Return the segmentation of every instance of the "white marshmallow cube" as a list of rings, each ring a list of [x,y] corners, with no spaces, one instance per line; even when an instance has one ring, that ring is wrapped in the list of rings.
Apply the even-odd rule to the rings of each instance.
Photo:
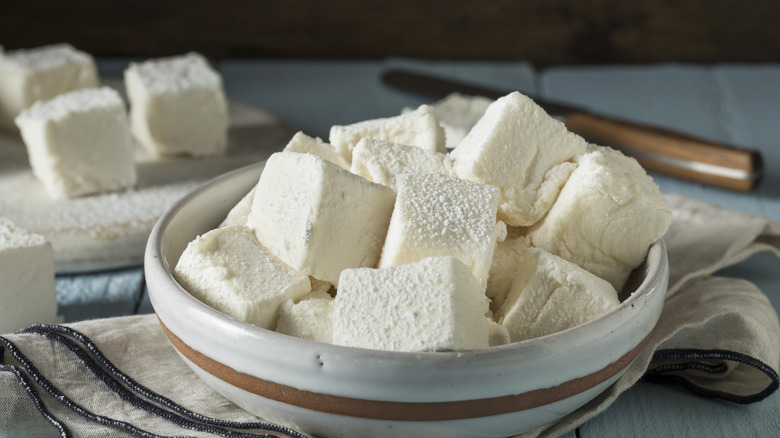
[[[0,128],[13,129],[15,117],[23,110],[37,101],[49,100],[61,94],[78,89],[96,87],[100,84],[94,60],[92,56],[67,44],[58,44],[35,48],[9,51],[0,56]]]
[[[428,257],[455,256],[467,265],[478,280],[484,292],[496,241],[496,214],[498,199],[498,191],[495,187],[463,180],[451,176],[420,173],[399,175],[397,182],[398,194],[378,267],[395,266],[418,261]]]
[[[0,288],[0,334],[9,333],[36,323],[58,323],[57,304],[52,248],[43,236],[25,230],[7,219],[0,217],[0,276],[4,284]]]
[[[326,292],[319,291],[310,293],[298,301],[288,300],[280,307],[278,324],[276,328],[277,332],[309,340],[326,343],[332,343],[332,329],[333,297]]]
[[[480,96],[470,96],[454,92],[432,105],[433,112],[445,132],[446,146],[449,149],[455,148],[482,116],[493,100]],[[413,109],[405,107],[404,112],[412,111]]]
[[[273,329],[276,325],[280,305],[289,299],[296,300],[310,292],[309,277],[294,270],[282,262],[261,245],[249,228],[239,225],[232,225],[209,231],[188,244],[177,263],[174,271],[176,279],[191,295],[213,308],[235,319],[268,329]]]
[[[38,102],[20,113],[16,121],[27,149],[33,173],[43,184],[50,195],[56,198],[65,198],[121,189],[133,186],[137,180],[133,149],[127,121],[127,115],[123,101],[117,92],[107,87],[71,91],[47,101]]]
[[[394,204],[395,192],[389,188],[373,183],[315,155],[281,151],[269,157],[257,185],[251,211],[247,223],[253,229],[262,243],[273,253],[293,268],[317,278],[337,285],[339,275],[343,269],[359,267],[373,267],[378,259],[384,241]]]
[[[601,315],[619,305],[617,293],[610,284],[576,265],[540,249],[530,247],[525,250],[520,260],[516,276],[509,294],[502,306],[495,315],[498,320],[508,331],[512,342],[548,335],[584,323]]]
[[[246,225],[251,209],[255,191],[255,187],[252,187],[248,193],[235,205],[230,210],[224,220],[220,223],[220,227],[231,225]]]
[[[204,57],[194,52],[185,55],[151,60],[141,63],[131,63],[124,76],[130,107],[131,130],[136,140],[153,157],[172,155],[211,156],[224,154],[227,144],[228,114],[222,79],[218,72],[212,69]]]
[[[353,151],[350,171],[362,176],[370,181],[395,189],[395,182],[397,175],[404,173],[424,172],[449,175],[453,174],[452,163],[447,154],[422,149],[418,147],[402,145],[374,139],[362,138]]]
[[[305,153],[311,153],[333,163],[346,170],[350,170],[350,165],[344,157],[340,155],[332,145],[317,137],[313,138],[299,131],[292,138],[282,151]]]
[[[382,140],[389,142],[419,147],[426,150],[446,153],[444,132],[436,118],[431,107],[427,105],[423,105],[413,111],[392,117],[367,120],[344,126],[338,125],[330,127],[329,141],[341,155],[351,162],[353,150],[361,138],[370,138]]]
[[[527,97],[516,91],[497,100],[488,107],[485,113],[452,153],[456,175],[461,178],[495,186],[501,189],[498,218],[511,226],[530,226],[543,217],[557,197],[558,193],[576,165],[572,161],[575,156],[585,151],[586,143],[584,139],[568,131],[562,123],[546,114],[543,109]]]
[[[577,157],[578,166],[562,189],[558,198],[544,219],[528,231],[533,245],[546,250],[578,265],[610,282],[616,290],[620,291],[634,268],[643,261],[650,245],[663,236],[670,224],[672,216],[666,200],[653,180],[635,160],[609,148],[593,146],[592,151]]]
[[[382,350],[416,352],[421,351],[461,350],[483,348],[489,345],[489,324],[485,314],[488,309],[488,301],[482,292],[479,282],[465,265],[454,257],[439,257],[425,259],[415,263],[380,269],[363,268],[343,270],[334,304],[333,317],[333,344]]]

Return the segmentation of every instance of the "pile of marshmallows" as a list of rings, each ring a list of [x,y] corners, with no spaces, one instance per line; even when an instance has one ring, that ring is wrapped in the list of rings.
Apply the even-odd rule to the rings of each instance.
[[[643,262],[650,244],[663,236],[671,221],[670,209],[656,185],[636,161],[608,148],[589,144],[549,116],[527,96],[514,92],[493,102],[449,154],[445,150],[445,135],[434,108],[425,105],[397,116],[332,127],[328,143],[298,132],[282,152],[270,156],[256,185],[229,213],[221,225],[190,242],[173,271],[178,282],[196,298],[235,319],[297,337],[339,345],[395,351],[445,351],[483,348],[551,334],[590,320],[619,305],[618,295],[632,270]]]
[[[131,65],[125,72],[125,83],[131,107],[129,116],[123,98],[110,87],[101,87],[93,57],[66,44],[4,52],[0,46],[0,130],[14,131],[18,126],[26,147],[33,173],[53,199],[63,199],[134,187],[136,181],[134,139],[148,159],[184,154],[195,156],[218,155],[224,153],[227,142],[228,115],[221,77],[211,68],[203,57],[194,53]],[[44,237],[31,232],[0,216],[0,275],[5,281],[0,298],[0,333],[10,332],[35,323],[58,322],[52,249]]]
[[[171,155],[211,156],[224,154],[227,144],[228,114],[221,76],[211,68],[205,58],[195,53],[130,64],[123,74],[130,108],[129,115],[122,97],[114,89],[100,84],[93,57],[66,44],[60,44],[32,49],[12,51],[0,56],[0,128],[13,129],[14,122],[19,129],[27,149],[33,172],[53,198],[69,198],[129,188],[137,184],[134,139],[146,157],[153,159]]]

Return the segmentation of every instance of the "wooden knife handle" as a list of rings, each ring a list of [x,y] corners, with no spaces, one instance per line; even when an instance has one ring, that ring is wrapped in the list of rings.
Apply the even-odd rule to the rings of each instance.
[[[565,124],[568,129],[595,143],[613,147],[634,158],[647,170],[687,180],[734,190],[747,192],[752,190],[760,180],[763,172],[763,162],[760,152],[749,149],[735,148],[670,131],[629,122],[607,118],[583,112],[576,112],[565,116]]]

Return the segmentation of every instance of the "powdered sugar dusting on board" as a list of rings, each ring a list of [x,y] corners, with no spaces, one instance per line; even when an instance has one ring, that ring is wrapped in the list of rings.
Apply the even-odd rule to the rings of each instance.
[[[25,147],[18,135],[0,133],[0,215],[31,231],[42,235],[51,242],[54,251],[55,267],[58,273],[96,270],[141,264],[146,241],[152,228],[162,213],[179,199],[207,180],[228,171],[264,160],[273,152],[281,150],[294,133],[274,116],[260,109],[231,102],[229,109],[232,123],[229,132],[228,149],[225,156],[209,158],[172,158],[161,160],[151,160],[139,155],[137,159],[138,184],[132,189],[84,197],[60,200],[51,198],[31,172]]]

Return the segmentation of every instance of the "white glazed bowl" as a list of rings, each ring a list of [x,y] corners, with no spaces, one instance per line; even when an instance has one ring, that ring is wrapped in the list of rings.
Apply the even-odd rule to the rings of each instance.
[[[635,270],[621,306],[600,317],[571,329],[539,338],[486,349],[458,352],[414,353],[386,352],[324,344],[283,335],[234,320],[196,300],[179,285],[170,274],[185,246],[196,236],[216,227],[235,203],[255,185],[263,168],[263,162],[228,173],[207,183],[178,202],[162,216],[150,235],[145,256],[146,278],[152,304],[166,334],[181,357],[205,382],[236,404],[268,420],[322,437],[409,437],[493,437],[508,436],[554,421],[586,403],[615,381],[641,350],[662,311],[668,276],[667,256],[663,240],[653,244],[644,264]]]

